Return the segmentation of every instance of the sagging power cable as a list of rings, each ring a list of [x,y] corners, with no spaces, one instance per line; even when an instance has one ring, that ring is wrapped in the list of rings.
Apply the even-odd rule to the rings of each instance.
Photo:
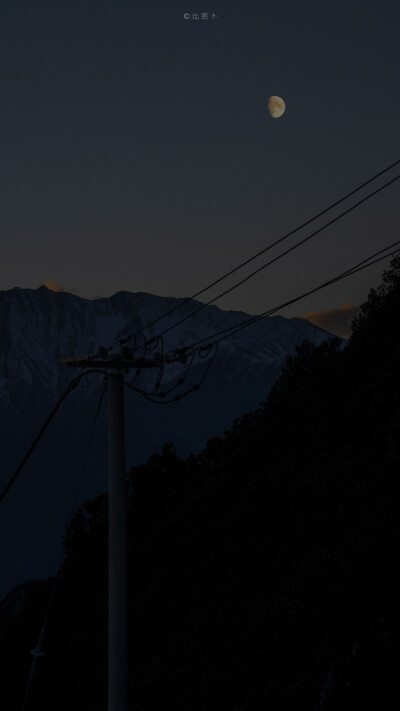
[[[399,240],[368,257],[344,272],[308,291],[292,299],[286,301],[258,315],[249,318],[237,325],[221,330],[188,345],[188,349],[196,348],[207,341],[209,346],[218,343],[245,328],[263,319],[276,313],[286,307],[293,304],[310,295],[328,286],[338,282],[369,267],[397,254],[400,250],[400,248],[382,255],[382,253],[400,244]]]
[[[21,462],[5,487],[0,496],[0,505],[19,475],[21,471],[33,452],[44,433],[58,410],[65,399],[78,385],[82,376],[82,375],[76,377],[71,381],[51,412],[32,444],[24,456]]]
[[[43,648],[50,614],[54,602],[56,590],[60,575],[61,565],[64,553],[61,551],[57,567],[57,572],[53,582],[46,612],[36,648],[30,652],[34,658],[31,667],[30,673],[21,711],[25,711],[33,682],[36,676],[39,659],[44,656]],[[104,378],[103,384],[91,431],[89,437],[88,444],[82,466],[77,488],[75,495],[69,520],[72,520],[76,510],[80,492],[83,482],[97,424],[107,386],[107,379]]]
[[[354,189],[347,193],[327,207],[271,244],[267,246],[214,281],[207,286],[196,292],[191,296],[184,299],[163,314],[152,321],[142,328],[140,332],[134,333],[129,335],[123,339],[116,339],[108,349],[109,352],[118,342],[121,346],[143,331],[149,328],[174,312],[221,282],[254,260],[293,235],[319,218],[331,210],[392,169],[400,163],[400,158],[377,173]],[[257,270],[229,290],[211,300],[206,304],[202,305],[201,309],[239,286],[245,281],[261,270]],[[198,311],[197,310],[188,315],[184,320]],[[360,204],[365,200],[358,202],[352,209]],[[265,268],[268,265],[264,265],[261,269]],[[161,335],[168,331],[164,330]],[[393,181],[390,181],[385,187]],[[376,193],[374,192],[369,197]]]
[[[235,284],[207,302],[199,305],[198,307],[178,321],[162,331],[157,335],[163,336],[190,318],[197,314],[212,303],[231,292],[246,282],[265,269],[281,259],[301,246],[352,211],[399,179],[400,179],[400,174],[375,190],[347,209],[301,240],[297,243],[263,265]]]
[[[53,419],[58,410],[68,395],[78,386],[84,376],[97,371],[97,369],[90,369],[81,373],[72,380],[52,410],[50,414],[41,428],[38,434],[24,456],[21,462],[8,482],[0,496],[0,505],[16,480],[35,449],[50,423]]]

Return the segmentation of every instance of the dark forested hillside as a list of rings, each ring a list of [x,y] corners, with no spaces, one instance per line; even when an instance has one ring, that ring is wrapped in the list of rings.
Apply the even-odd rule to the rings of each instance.
[[[144,466],[131,468],[127,478],[129,494],[129,567],[130,707],[136,711],[209,711],[255,711],[263,709],[398,709],[400,701],[400,620],[397,566],[400,550],[400,453],[400,258],[396,258],[378,290],[372,291],[354,325],[352,340],[345,349],[338,340],[299,348],[296,357],[290,357],[279,380],[260,409],[235,422],[222,438],[211,439],[201,454],[178,460],[172,444],[165,445],[161,456],[152,456]],[[44,658],[40,660],[26,709],[106,711],[107,622],[107,498],[101,495],[79,510],[66,531],[64,563],[48,619]],[[51,580],[28,590],[20,609],[1,623],[1,703],[7,711],[21,708],[34,647],[46,613]]]

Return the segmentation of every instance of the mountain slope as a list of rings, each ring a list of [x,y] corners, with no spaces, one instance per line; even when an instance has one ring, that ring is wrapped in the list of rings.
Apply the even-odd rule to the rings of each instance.
[[[138,293],[118,292],[113,297],[89,301],[67,293],[55,293],[42,286],[39,290],[16,289],[0,292],[0,455],[2,464],[0,486],[4,486],[54,405],[77,372],[58,363],[59,357],[84,353],[95,354],[98,349],[139,330],[177,304],[179,300]],[[158,406],[130,391],[126,391],[126,466],[143,462],[166,441],[173,441],[180,456],[201,450],[209,437],[222,434],[232,421],[264,399],[277,377],[286,357],[303,339],[319,344],[330,335],[301,319],[286,319],[276,316],[259,322],[221,343],[217,356],[201,388],[179,402]],[[63,404],[3,505],[0,535],[9,541],[0,561],[3,571],[1,596],[14,584],[53,573],[57,564],[62,532],[69,518],[99,397],[102,377],[95,374],[87,377]],[[164,336],[164,351],[197,341],[223,329],[242,323],[248,316],[241,312],[223,312],[215,306],[209,306]],[[106,402],[101,412],[92,451],[79,501],[106,489],[106,423]],[[150,337],[192,311],[199,303],[191,301],[145,333]],[[185,371],[185,365],[174,364],[165,368],[162,382],[166,391]],[[208,362],[197,357],[185,383],[189,386],[201,380]],[[154,388],[155,372],[142,375],[134,383],[139,387]]]
[[[306,343],[289,359],[263,406],[237,420],[222,438],[214,437],[198,455],[179,459],[170,445],[128,473],[128,599],[130,703],[144,711],[217,709],[232,711],[344,709],[365,708],[396,710],[399,706],[400,630],[398,560],[400,548],[399,502],[400,420],[400,256],[378,291],[372,292],[355,323],[353,336],[345,349],[335,340],[315,348]],[[49,708],[57,696],[60,711],[82,708],[105,709],[107,665],[107,497],[101,494],[79,510],[69,525],[65,539],[66,557],[50,616],[43,659],[29,697],[31,709]],[[17,590],[7,600],[8,609],[17,603],[21,610],[1,625],[2,689],[9,711],[19,708],[29,670],[29,659],[22,660],[22,649],[29,649],[28,640],[37,638],[47,607],[51,580],[36,588]]]

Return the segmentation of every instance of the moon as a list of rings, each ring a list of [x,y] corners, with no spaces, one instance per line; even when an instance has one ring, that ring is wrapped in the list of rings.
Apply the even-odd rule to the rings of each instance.
[[[278,118],[282,116],[285,111],[286,106],[284,101],[281,97],[277,96],[271,96],[268,100],[268,108],[270,115],[274,118]]]

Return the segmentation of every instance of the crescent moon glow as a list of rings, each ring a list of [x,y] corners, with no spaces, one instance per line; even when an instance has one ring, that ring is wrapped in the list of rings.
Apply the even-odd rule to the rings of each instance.
[[[278,118],[282,116],[285,111],[286,106],[284,101],[281,97],[277,96],[271,96],[268,100],[268,108],[270,115],[274,118]]]

